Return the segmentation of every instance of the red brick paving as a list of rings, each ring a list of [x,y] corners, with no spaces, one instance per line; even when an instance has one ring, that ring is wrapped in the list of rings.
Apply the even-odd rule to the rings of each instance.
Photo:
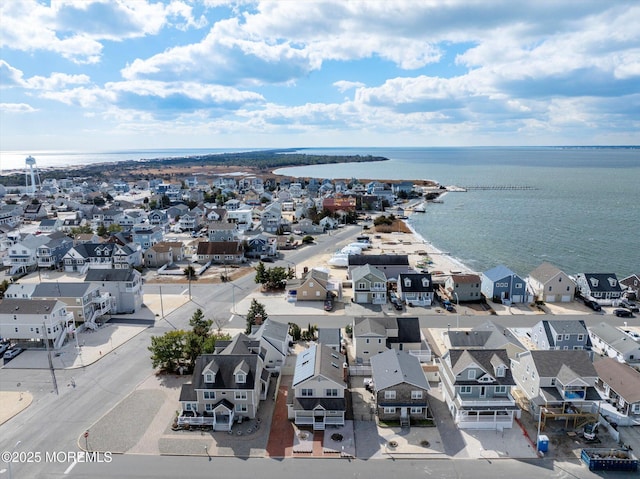
[[[266,450],[268,456],[273,457],[291,457],[293,454],[293,447],[294,429],[292,423],[288,418],[287,409],[288,384],[283,381],[279,387],[273,414],[269,437]]]

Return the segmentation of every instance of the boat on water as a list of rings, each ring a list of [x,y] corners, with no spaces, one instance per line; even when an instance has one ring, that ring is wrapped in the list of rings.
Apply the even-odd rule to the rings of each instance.
[[[426,211],[425,206],[424,208],[424,203],[413,208],[413,211],[416,212],[421,213],[425,213]]]

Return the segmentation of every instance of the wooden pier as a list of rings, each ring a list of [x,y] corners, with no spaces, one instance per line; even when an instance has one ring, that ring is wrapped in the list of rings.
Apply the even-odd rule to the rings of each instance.
[[[538,188],[532,186],[520,185],[478,185],[474,186],[463,186],[459,188],[464,191],[475,190],[537,190]],[[452,190],[455,191],[461,191],[459,190]]]

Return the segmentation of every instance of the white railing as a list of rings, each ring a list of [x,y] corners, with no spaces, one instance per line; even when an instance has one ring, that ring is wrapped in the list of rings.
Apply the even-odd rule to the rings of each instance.
[[[482,406],[495,407],[500,407],[515,406],[515,400],[510,396],[503,399],[496,398],[492,398],[484,400],[465,400],[461,398],[459,401],[461,406],[466,407],[478,407]]]
[[[414,356],[418,358],[420,362],[425,363],[429,362],[431,361],[432,353],[430,350],[408,350],[408,353],[412,356]]]
[[[214,417],[196,416],[198,417],[182,416],[178,416],[178,425],[185,425],[212,426],[216,425],[216,418]]]

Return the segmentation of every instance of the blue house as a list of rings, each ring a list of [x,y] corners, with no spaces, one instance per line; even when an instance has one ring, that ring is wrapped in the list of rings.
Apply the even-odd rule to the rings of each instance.
[[[506,304],[527,302],[531,300],[527,290],[527,284],[522,278],[505,266],[501,265],[482,273],[481,278],[481,292],[487,299]]]

